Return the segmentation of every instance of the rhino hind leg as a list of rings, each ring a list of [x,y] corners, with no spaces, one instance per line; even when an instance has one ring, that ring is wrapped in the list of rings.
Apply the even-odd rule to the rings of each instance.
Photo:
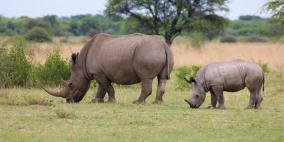
[[[138,99],[132,102],[135,104],[144,104],[146,99],[150,94],[151,96],[152,90],[152,83],[153,79],[142,79],[141,88],[141,93]]]
[[[93,103],[104,103],[104,99],[106,92],[105,88],[100,84],[99,85],[99,86],[97,90],[97,92],[95,96],[92,100]]]
[[[261,109],[261,106],[260,105],[263,99],[262,95],[262,91],[260,90],[256,98],[255,104],[254,108],[257,109]]]
[[[260,105],[262,101],[263,98],[262,97],[261,88],[256,88],[258,89],[253,88],[249,88],[250,94],[250,98],[249,103],[247,107],[244,109],[259,109],[261,108]]]
[[[163,96],[165,92],[166,80],[168,79],[161,79],[159,76],[158,79],[158,84],[156,96],[154,103],[156,104],[160,104],[163,103]]]

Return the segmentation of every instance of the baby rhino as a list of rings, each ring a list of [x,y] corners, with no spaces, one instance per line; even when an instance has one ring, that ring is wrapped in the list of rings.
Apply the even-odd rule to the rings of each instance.
[[[252,62],[241,60],[232,60],[232,61],[216,63],[209,64],[204,67],[198,71],[196,78],[190,78],[189,80],[185,78],[186,81],[192,85],[192,95],[190,99],[184,99],[189,104],[191,108],[197,108],[201,106],[204,101],[206,96],[206,92],[210,91],[211,97],[211,105],[207,108],[215,108],[218,100],[218,108],[225,109],[223,91],[234,92],[241,90],[246,87],[247,87],[250,92],[250,98],[248,106],[245,108],[250,109],[260,109],[260,105],[263,99],[262,94],[262,88],[264,92],[264,74],[260,66]]]

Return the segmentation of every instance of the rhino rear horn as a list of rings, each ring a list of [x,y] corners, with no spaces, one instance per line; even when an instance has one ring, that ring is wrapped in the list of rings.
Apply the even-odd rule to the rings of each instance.
[[[61,80],[61,84],[65,87],[68,87],[68,82],[64,80]]]
[[[196,83],[196,80],[192,77],[190,77],[189,81],[187,78],[183,78],[186,79],[184,80],[191,84],[192,83]]]

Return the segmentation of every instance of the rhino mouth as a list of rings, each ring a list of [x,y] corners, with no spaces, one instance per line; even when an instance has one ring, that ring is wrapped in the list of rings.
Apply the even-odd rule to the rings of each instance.
[[[185,99],[184,100],[185,102],[190,105],[190,108],[198,108],[200,106],[192,104],[189,100]]]

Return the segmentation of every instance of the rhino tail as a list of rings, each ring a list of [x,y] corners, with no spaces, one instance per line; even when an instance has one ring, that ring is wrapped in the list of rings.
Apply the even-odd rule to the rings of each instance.
[[[263,74],[263,80],[262,89],[264,93],[264,85],[265,81],[264,72]]]
[[[167,79],[170,79],[170,73],[172,69],[173,60],[173,56],[171,50],[170,52],[170,47],[166,44],[164,44],[164,46],[166,57],[166,67],[165,65],[167,75]]]

